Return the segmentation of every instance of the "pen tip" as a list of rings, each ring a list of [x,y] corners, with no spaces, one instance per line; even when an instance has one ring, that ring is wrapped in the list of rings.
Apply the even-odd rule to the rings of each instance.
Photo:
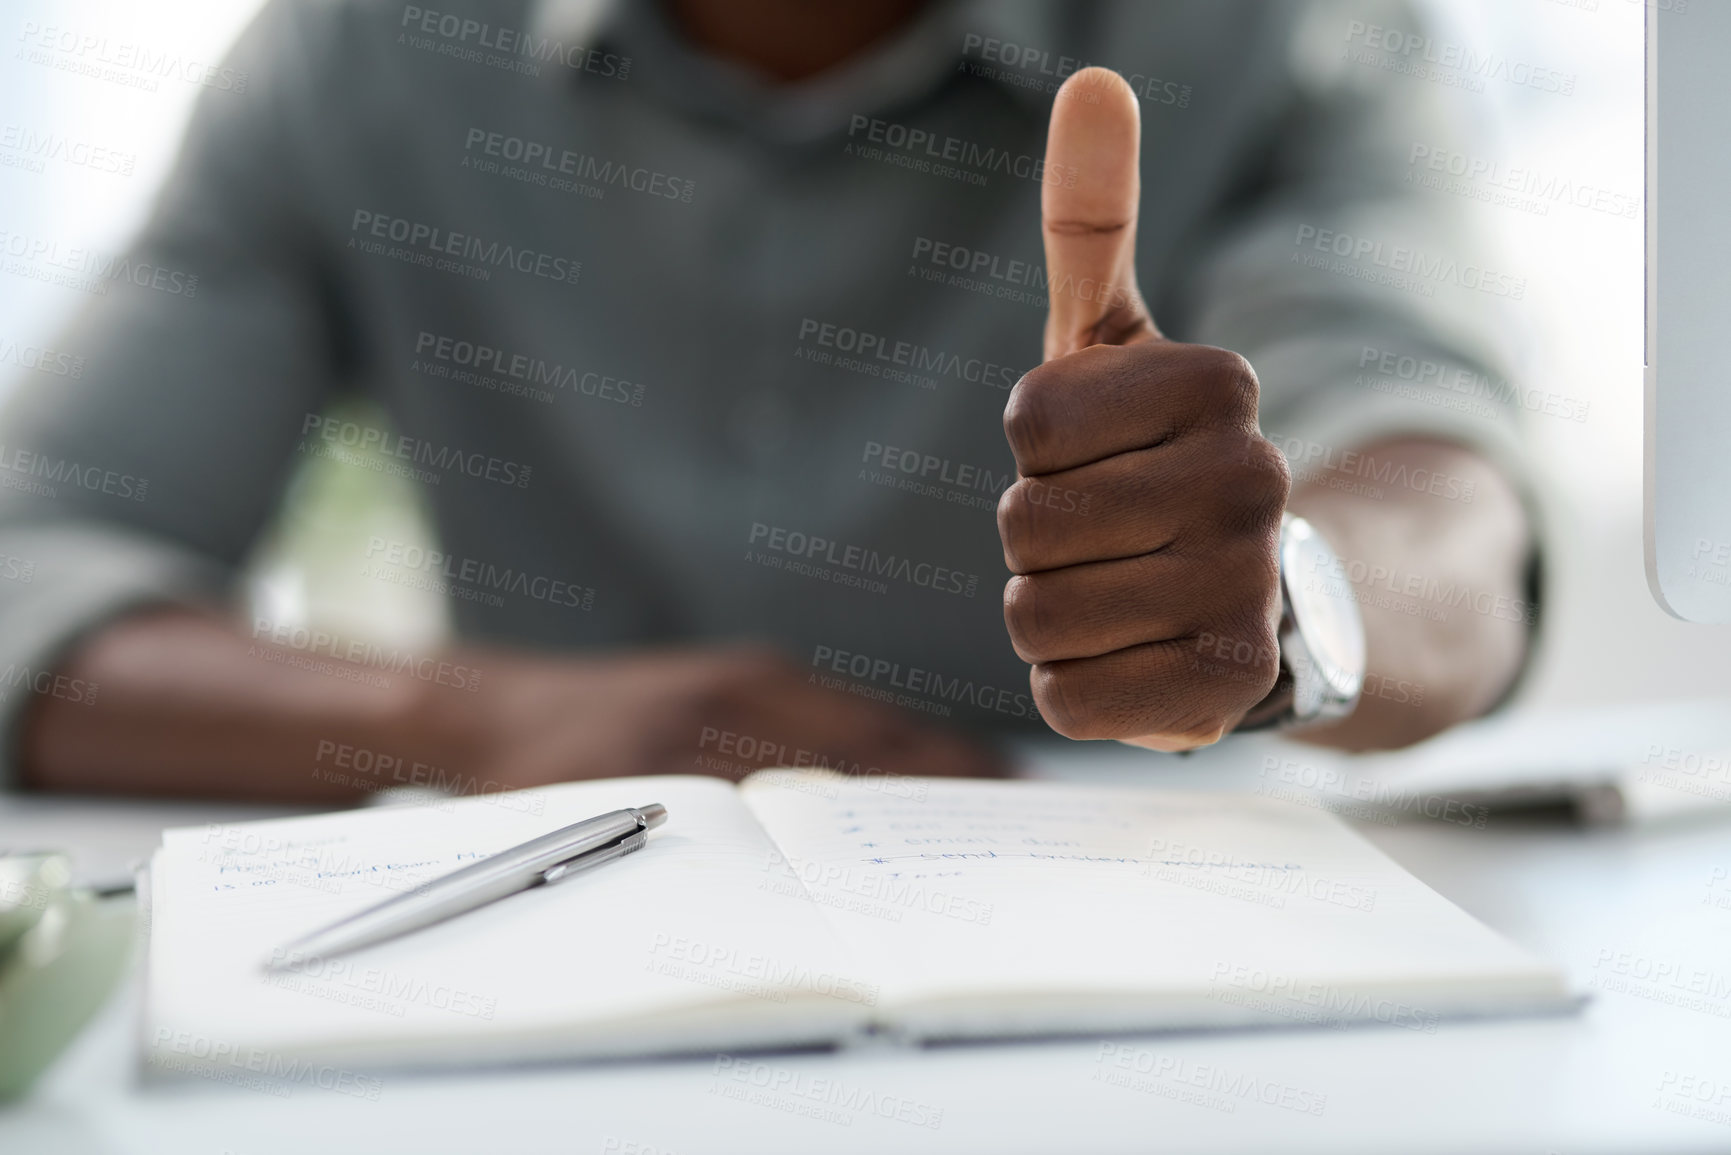
[[[656,803],[646,805],[638,808],[646,823],[646,829],[653,829],[665,823],[667,816],[666,808],[661,804]]]

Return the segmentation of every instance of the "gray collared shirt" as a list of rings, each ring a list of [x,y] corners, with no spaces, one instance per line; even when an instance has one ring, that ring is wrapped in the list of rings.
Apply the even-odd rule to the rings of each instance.
[[[1075,178],[1042,166],[1051,92],[1084,62],[1118,68],[1141,96],[1143,177],[1138,276],[1167,334],[1244,352],[1263,380],[1263,424],[1300,469],[1390,433],[1450,435],[1513,462],[1510,417],[1491,401],[1462,405],[1458,380],[1500,380],[1493,321],[1520,308],[1521,285],[1474,251],[1454,199],[1411,181],[1414,142],[1445,149],[1461,137],[1443,87],[1380,58],[1361,27],[1413,27],[1399,4],[1234,0],[934,3],[907,31],[831,76],[783,89],[693,52],[648,4],[270,0],[226,63],[240,81],[204,95],[171,178],[127,263],[56,347],[82,359],[78,378],[36,373],[13,392],[0,429],[0,554],[26,562],[30,581],[0,581],[0,655],[8,721],[80,633],[141,603],[222,599],[297,465],[316,455],[414,480],[432,510],[438,553],[356,541],[353,565],[448,595],[462,639],[570,652],[754,638],[780,646],[823,682],[979,730],[1040,725],[1001,617],[1003,566],[993,507],[1014,469],[1000,426],[1007,390],[1039,357],[1046,293],[1038,220],[1041,182]],[[353,640],[265,629],[309,657],[364,655],[397,676],[404,665]],[[329,415],[334,396],[358,389],[382,405],[390,424]]]

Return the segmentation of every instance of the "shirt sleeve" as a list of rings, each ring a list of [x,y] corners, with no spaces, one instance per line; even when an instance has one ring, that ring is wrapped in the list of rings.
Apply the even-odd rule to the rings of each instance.
[[[1263,385],[1263,431],[1287,452],[1297,472],[1331,451],[1337,455],[1382,437],[1413,434],[1457,440],[1482,452],[1523,485],[1528,472],[1522,450],[1520,388],[1511,384],[1527,279],[1500,259],[1468,200],[1446,181],[1429,181],[1428,159],[1484,152],[1491,98],[1459,89],[1463,74],[1378,45],[1441,42],[1409,3],[1359,0],[1349,4],[1324,1],[1280,8],[1291,16],[1256,67],[1280,77],[1278,109],[1265,134],[1249,137],[1244,179],[1170,287],[1185,339],[1232,348],[1250,359]]]
[[[1399,0],[1311,0],[1273,8],[1291,19],[1277,26],[1253,68],[1281,78],[1267,134],[1252,137],[1243,180],[1167,289],[1184,339],[1230,348],[1248,357],[1262,383],[1261,428],[1289,459],[1296,483],[1330,468],[1361,469],[1366,493],[1439,481],[1392,476],[1393,462],[1357,452],[1380,440],[1416,436],[1457,442],[1487,458],[1517,488],[1535,531],[1526,567],[1527,605],[1539,607],[1546,497],[1524,433],[1533,413],[1583,421],[1584,403],[1522,385],[1519,368],[1528,283],[1523,270],[1509,267],[1474,200],[1477,189],[1450,176],[1451,160],[1483,154],[1499,133],[1493,96],[1463,88],[1485,83],[1450,65],[1446,36],[1427,24],[1421,7]],[[1439,45],[1438,51],[1399,51],[1410,45]]]
[[[0,712],[0,779],[10,780],[21,717],[32,694],[61,692],[51,671],[77,639],[115,616],[146,604],[208,604],[226,598],[238,566],[272,511],[308,415],[318,413],[343,369],[344,345],[312,235],[300,214],[318,57],[306,27],[326,6],[271,0],[225,61],[225,85],[208,87],[197,103],[176,163],[137,241],[89,288],[92,297],[59,343],[77,376],[30,373],[13,383],[0,416],[0,560]]]

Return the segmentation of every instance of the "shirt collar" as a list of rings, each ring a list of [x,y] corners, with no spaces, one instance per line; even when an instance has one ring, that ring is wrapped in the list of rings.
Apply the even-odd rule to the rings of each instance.
[[[853,115],[876,115],[917,104],[970,64],[972,74],[1042,109],[1050,107],[1049,77],[1027,67],[1003,64],[1005,46],[1057,58],[1057,13],[1049,0],[935,0],[891,40],[836,70],[794,85],[774,85],[735,65],[706,56],[686,43],[667,19],[658,0],[536,0],[531,24],[537,35],[574,43],[606,44],[632,59],[629,82],[697,117],[725,122],[773,143],[800,145],[844,131]]]

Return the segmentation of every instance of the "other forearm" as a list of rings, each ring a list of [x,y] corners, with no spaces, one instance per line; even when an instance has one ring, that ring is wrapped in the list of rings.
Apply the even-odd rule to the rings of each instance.
[[[440,710],[428,708],[439,689],[407,676],[320,656],[318,668],[307,668],[298,652],[254,639],[221,618],[167,610],[120,619],[93,634],[61,663],[61,674],[99,687],[91,701],[40,695],[26,709],[17,753],[24,786],[47,790],[244,798],[323,803],[351,800],[382,784],[366,772],[352,773],[355,751],[413,762],[450,752],[450,735],[439,730]]]
[[[1487,711],[1505,693],[1525,661],[1533,613],[1524,584],[1532,530],[1517,492],[1495,467],[1467,447],[1438,441],[1402,440],[1375,444],[1354,455],[1337,454],[1323,469],[1299,470],[1288,507],[1320,529],[1341,561],[1339,573],[1300,576],[1300,580],[1350,584],[1363,615],[1367,642],[1367,675],[1364,695],[1350,719],[1302,733],[1303,740],[1350,749],[1403,747]]]

